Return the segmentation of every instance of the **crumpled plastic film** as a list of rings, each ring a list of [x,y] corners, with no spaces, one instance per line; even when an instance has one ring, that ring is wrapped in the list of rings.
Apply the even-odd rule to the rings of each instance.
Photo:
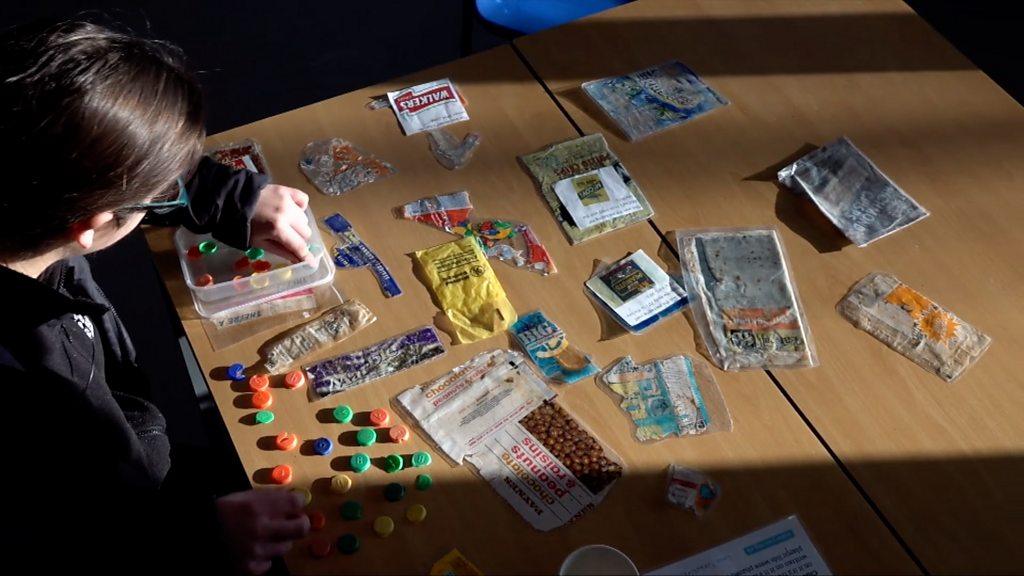
[[[370,309],[358,301],[350,300],[324,312],[316,318],[298,325],[278,335],[261,348],[261,354],[265,359],[265,370],[271,374],[279,374],[287,371],[304,357],[344,340],[364,327],[376,321],[376,317]]]
[[[875,271],[861,279],[837,305],[837,312],[855,326],[868,333],[928,371],[948,382],[956,380],[985,353],[991,343],[991,338],[949,311],[901,282],[892,275]]]
[[[415,258],[430,290],[454,329],[453,339],[460,343],[470,343],[493,336],[507,329],[517,318],[516,313],[475,238],[468,237],[414,253]]]
[[[469,218],[473,207],[466,191],[454,193],[423,198],[406,204],[399,209],[402,218],[421,222],[459,236],[476,238],[485,254],[490,258],[496,258],[512,266],[526,268],[531,271],[545,275],[557,272],[557,268],[545,246],[529,226],[525,223],[508,220]]]
[[[448,131],[444,129],[435,129],[428,132],[427,137],[430,149],[436,160],[444,167],[449,170],[454,170],[465,166],[472,158],[481,139],[480,135],[475,133],[468,133],[460,140]]]
[[[395,173],[393,166],[360,149],[351,143],[339,137],[311,142],[304,147],[299,163],[299,167],[309,180],[323,193],[330,196],[336,196]]]

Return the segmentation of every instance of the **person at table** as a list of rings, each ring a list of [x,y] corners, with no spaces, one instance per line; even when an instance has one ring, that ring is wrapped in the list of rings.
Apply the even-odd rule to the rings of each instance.
[[[7,425],[4,480],[8,502],[4,509],[9,549],[33,567],[69,566],[87,574],[176,572],[188,567],[221,573],[228,568],[260,574],[310,529],[300,496],[283,490],[250,490],[216,497],[203,487],[202,470],[178,470],[164,415],[149,401],[144,374],[136,364],[132,340],[92,275],[84,256],[115,244],[146,219],[163,224],[180,224],[239,248],[259,246],[298,261],[309,257],[306,242],[311,233],[304,212],[308,198],[301,191],[271,184],[258,174],[233,170],[201,156],[205,134],[200,87],[175,47],[92,23],[76,21],[15,27],[0,34],[0,134],[3,140],[0,212],[0,292],[6,305],[0,325],[0,371]]]

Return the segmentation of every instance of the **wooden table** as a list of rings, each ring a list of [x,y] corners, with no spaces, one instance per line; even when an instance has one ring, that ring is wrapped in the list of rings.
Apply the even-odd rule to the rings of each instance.
[[[1024,241],[1024,110],[905,6],[897,1],[862,2],[642,1],[518,41],[517,45],[583,133],[601,131],[648,196],[657,213],[654,221],[662,233],[692,227],[776,225],[782,232],[818,349],[820,368],[772,373],[929,572],[1019,572],[1024,553],[1019,543],[1024,529],[1024,379],[1020,351],[1024,343],[1024,270],[1018,253]],[[775,184],[774,173],[786,160],[846,134],[895,181],[933,213],[926,220],[862,249],[851,245],[807,203]],[[843,320],[833,309],[854,281],[875,270],[889,271],[992,336],[995,342],[980,362],[955,384],[944,383]],[[637,143],[628,143],[605,115],[581,94],[581,82],[628,72],[676,58],[704,76],[732,105]]]
[[[295,468],[295,486],[313,486],[313,506],[328,514],[327,536],[355,531],[364,543],[359,554],[312,561],[302,545],[286,559],[294,573],[330,573],[342,571],[424,573],[442,555],[456,546],[487,573],[555,572],[567,553],[579,546],[599,542],[622,548],[645,571],[733,538],[792,513],[798,514],[833,569],[843,572],[914,572],[913,564],[770,379],[762,372],[716,375],[734,419],[734,431],[643,446],[633,441],[627,420],[614,401],[591,381],[557,388],[561,402],[625,460],[626,474],[600,506],[573,525],[542,534],[534,530],[467,466],[451,467],[438,456],[429,471],[437,482],[428,493],[413,492],[401,505],[384,503],[380,487],[394,479],[409,484],[416,472],[407,470],[392,476],[376,470],[357,476],[353,497],[364,501],[367,521],[347,526],[337,516],[343,497],[330,494],[324,486],[343,456],[357,449],[338,445],[330,458],[260,449],[279,430],[295,431],[304,439],[338,436],[352,427],[318,422],[318,415],[342,401],[361,411],[385,405],[399,392],[440,375],[482,351],[512,345],[506,336],[452,348],[444,358],[330,399],[309,403],[302,393],[275,389],[275,423],[260,428],[249,424],[252,412],[242,386],[224,380],[224,368],[232,362],[255,363],[257,348],[272,332],[215,352],[197,319],[170,245],[170,230],[150,230],[147,237],[241,460],[257,487],[271,465],[290,462]],[[560,271],[548,278],[494,262],[494,269],[519,312],[541,308],[602,366],[627,353],[640,360],[695,351],[693,332],[680,315],[640,336],[622,336],[602,341],[602,320],[581,289],[596,259],[614,259],[640,248],[655,256],[661,241],[650,225],[640,224],[573,248],[568,245],[528,175],[519,166],[515,157],[577,134],[508,46],[407,77],[342,96],[211,137],[211,145],[251,136],[261,143],[277,182],[307,190],[319,218],[340,210],[393,271],[405,294],[395,299],[384,299],[368,271],[337,271],[335,285],[372,308],[380,320],[318,358],[356,349],[429,322],[437,312],[425,288],[414,278],[409,252],[450,240],[443,232],[392,217],[392,208],[424,196],[468,188],[478,215],[514,218],[528,222],[547,245]],[[467,97],[471,121],[453,127],[460,135],[469,129],[481,133],[484,141],[471,164],[456,173],[442,169],[430,156],[424,136],[404,137],[391,111],[370,112],[362,107],[371,95],[441,77],[452,77]],[[340,135],[395,165],[400,173],[335,199],[316,193],[296,168],[297,156],[305,142]],[[665,467],[673,461],[709,472],[722,486],[724,496],[717,510],[701,520],[664,502]],[[399,527],[387,541],[376,538],[369,527],[373,517],[384,512],[396,518]],[[402,519],[406,504],[424,502],[430,513],[425,525],[411,526]],[[428,448],[418,434],[401,452]],[[374,458],[394,451],[386,443],[367,450]]]

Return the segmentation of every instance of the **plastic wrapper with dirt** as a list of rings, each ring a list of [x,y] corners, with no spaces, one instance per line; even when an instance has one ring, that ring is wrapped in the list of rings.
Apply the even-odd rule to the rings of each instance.
[[[675,437],[680,437],[732,430],[732,421],[724,400],[711,371],[705,363],[687,356],[680,355],[638,364],[629,356],[620,359],[600,376],[599,380],[621,400],[620,406],[632,420],[636,439],[641,442],[650,442]]]
[[[837,305],[837,312],[855,326],[868,333],[928,371],[947,381],[955,381],[986,352],[992,339],[944,308],[887,273],[874,272],[860,280]]]
[[[271,374],[280,374],[288,371],[297,363],[309,355],[339,343],[376,320],[376,316],[361,301],[349,300],[324,312],[319,316],[295,326],[273,338],[261,347],[261,355],[265,360],[264,365],[267,372]]]
[[[908,195],[883,173],[845,136],[810,153],[778,172],[779,183],[809,198],[850,241],[861,247],[910,225],[928,216],[929,212]]]
[[[543,150],[520,158],[537,183],[541,193],[571,243],[575,244],[651,218],[654,212],[639,187],[609,147],[602,134],[594,134],[550,146]],[[577,216],[589,218],[590,227],[577,222],[556,190],[556,186],[561,190],[563,198],[572,193],[577,199],[573,207],[577,212]],[[626,189],[632,198],[622,196],[619,189]],[[639,205],[638,210],[632,201]]]
[[[695,325],[713,362],[724,370],[816,366],[813,342],[777,231],[772,228],[735,229],[688,230],[677,232],[677,242],[684,281]]]

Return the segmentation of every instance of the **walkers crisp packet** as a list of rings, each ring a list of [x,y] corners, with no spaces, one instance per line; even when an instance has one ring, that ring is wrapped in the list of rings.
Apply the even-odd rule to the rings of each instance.
[[[452,82],[448,79],[443,79],[387,93],[390,104],[407,136],[423,131],[434,130],[452,124],[468,120],[469,116]]]

